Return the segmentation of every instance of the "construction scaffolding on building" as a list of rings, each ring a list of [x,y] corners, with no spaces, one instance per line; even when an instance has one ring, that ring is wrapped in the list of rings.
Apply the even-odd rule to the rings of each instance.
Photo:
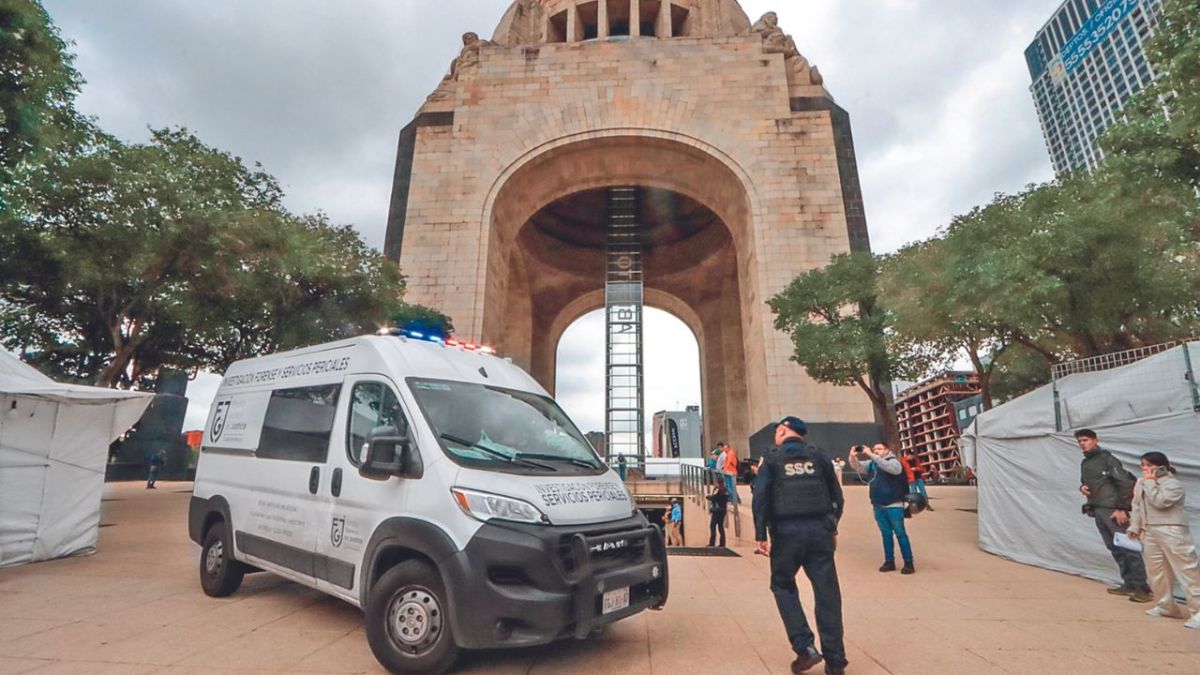
[[[896,398],[897,421],[902,453],[914,452],[925,465],[931,478],[958,476],[963,470],[957,441],[960,435],[955,403],[980,394],[979,375],[969,372],[947,372],[924,381],[899,393]]]

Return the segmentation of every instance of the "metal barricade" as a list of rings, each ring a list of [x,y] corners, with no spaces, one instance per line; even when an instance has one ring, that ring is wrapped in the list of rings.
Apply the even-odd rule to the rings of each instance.
[[[728,475],[718,471],[698,466],[686,464],[680,464],[680,481],[682,494],[704,508],[708,505],[707,498],[719,483],[726,483]],[[735,494],[731,495],[728,508],[733,520],[734,537],[741,538],[740,503],[740,496],[736,494],[736,476],[732,476]]]

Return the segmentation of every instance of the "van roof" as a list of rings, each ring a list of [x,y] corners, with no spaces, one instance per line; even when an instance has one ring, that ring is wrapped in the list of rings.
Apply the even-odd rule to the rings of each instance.
[[[289,386],[340,379],[347,375],[370,373],[386,374],[400,380],[410,377],[474,382],[546,394],[545,390],[524,371],[509,360],[492,355],[427,341],[390,336],[363,336],[234,362],[227,371],[221,386],[222,390],[233,388],[243,390]]]

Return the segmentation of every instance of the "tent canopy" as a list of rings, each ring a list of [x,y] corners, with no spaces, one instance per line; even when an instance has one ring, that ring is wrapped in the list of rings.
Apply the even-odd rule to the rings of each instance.
[[[6,352],[0,350],[0,567],[86,552],[94,548],[98,535],[100,505],[108,445],[138,421],[154,396],[150,394],[57,383]]]
[[[980,415],[963,435],[963,460],[976,471],[978,482],[980,548],[1016,561],[1114,583],[1120,581],[1117,566],[1104,546],[1093,520],[1081,514],[1084,499],[1079,493],[1081,452],[1074,438],[1074,430],[1087,427],[1097,431],[1102,447],[1112,452],[1131,471],[1139,476],[1140,455],[1155,450],[1168,454],[1190,496],[1185,505],[1194,534],[1200,535],[1200,414],[1196,410],[1196,396],[1190,376],[1192,362],[1200,366],[1200,343],[1191,343],[1119,368],[1068,376]]]

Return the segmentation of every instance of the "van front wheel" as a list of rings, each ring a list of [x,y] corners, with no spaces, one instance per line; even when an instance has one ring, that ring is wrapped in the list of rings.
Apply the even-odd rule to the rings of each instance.
[[[421,561],[405,561],[387,571],[371,590],[365,610],[365,626],[369,644],[377,660],[392,672],[442,673],[449,669],[457,658],[458,652],[446,612],[449,602],[437,571]]]
[[[227,526],[221,521],[210,528],[205,537],[200,558],[200,575],[202,588],[207,595],[214,597],[226,597],[236,591],[242,582],[246,569],[244,565],[233,558],[230,538],[227,534]]]

